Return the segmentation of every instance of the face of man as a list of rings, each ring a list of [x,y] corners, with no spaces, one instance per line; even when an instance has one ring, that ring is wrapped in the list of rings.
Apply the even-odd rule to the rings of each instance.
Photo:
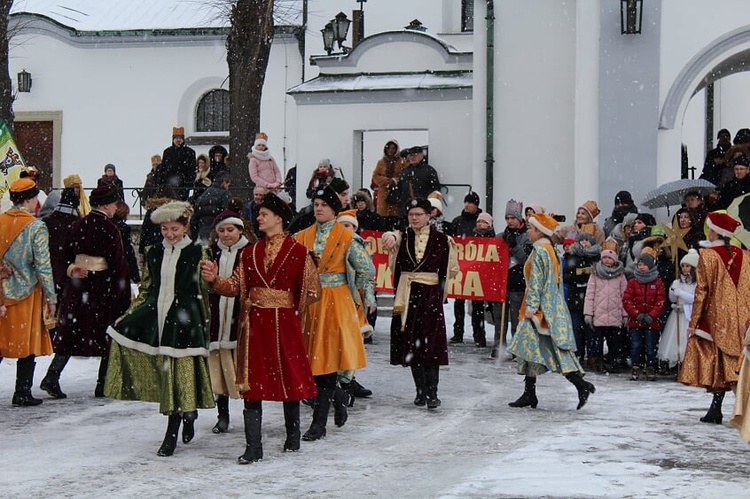
[[[508,228],[513,229],[519,229],[521,225],[521,222],[515,216],[509,215],[505,217],[506,224]]]
[[[418,207],[409,210],[408,215],[408,221],[412,228],[417,229],[422,228],[429,223],[429,214],[422,209],[424,208]]]
[[[117,204],[118,203],[115,202],[100,206],[99,205],[98,209],[106,214],[108,218],[112,218],[114,215],[117,209]]]
[[[349,205],[349,189],[346,189],[345,191],[341,193],[337,193],[343,207],[344,206],[345,207]]]
[[[696,196],[691,195],[691,196],[686,197],[684,201],[687,208],[692,209],[697,209],[702,205],[703,201],[699,198]]]
[[[260,204],[262,202],[265,195],[265,189],[261,188],[255,188],[253,192],[253,200],[256,205]]]
[[[478,206],[470,202],[464,202],[464,210],[468,213],[473,214],[477,212],[478,210]]]
[[[173,137],[173,145],[177,146],[178,147],[182,146],[184,143],[184,137],[180,135]]]
[[[408,156],[408,160],[410,164],[410,165],[415,166],[417,165],[423,160],[424,156],[421,152],[410,152]]]
[[[324,201],[322,199],[316,198],[313,205],[314,213],[317,222],[324,223],[333,220],[335,217],[335,213],[333,209]]]
[[[283,222],[280,216],[276,215],[274,212],[262,206],[259,210],[259,214],[257,218],[259,225],[259,230],[267,234],[273,234],[281,230],[283,226]]]
[[[747,175],[749,170],[750,170],[749,168],[743,165],[736,164],[735,166],[734,164],[734,174],[737,179],[740,180],[744,179]]]
[[[723,133],[718,136],[718,144],[725,146],[731,145],[731,138],[729,134],[725,134]]]
[[[220,152],[215,152],[214,157],[214,162],[217,163],[223,163],[224,159],[222,153]]]

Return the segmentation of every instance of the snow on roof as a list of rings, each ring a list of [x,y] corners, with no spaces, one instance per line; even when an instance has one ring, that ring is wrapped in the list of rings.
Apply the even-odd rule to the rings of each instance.
[[[356,74],[334,75],[323,75],[291,88],[287,93],[292,94],[334,92],[372,91],[390,90],[421,89],[469,88],[473,87],[472,72],[467,71],[463,72],[427,73],[385,74]]]
[[[115,31],[149,29],[213,28],[227,27],[228,23],[227,15],[223,11],[227,8],[215,1],[199,0],[17,0],[13,3],[11,14],[29,13],[46,16],[61,24],[80,31]],[[299,22],[289,0],[281,0],[276,8],[277,23],[294,24]],[[283,19],[278,19],[280,10],[283,14]]]

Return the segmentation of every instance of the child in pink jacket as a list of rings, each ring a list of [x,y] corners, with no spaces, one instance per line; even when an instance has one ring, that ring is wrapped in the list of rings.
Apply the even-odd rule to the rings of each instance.
[[[623,349],[625,343],[622,332],[622,325],[627,322],[627,316],[623,307],[623,298],[627,283],[624,273],[624,267],[617,257],[617,244],[613,239],[609,239],[602,244],[601,260],[594,264],[594,268],[587,285],[584,304],[584,320],[586,324],[593,332],[593,343],[587,349],[591,358],[595,359],[594,365],[596,371],[604,371],[603,354],[603,341],[606,340],[611,364],[608,368],[610,372],[616,370],[617,362],[624,354]]]

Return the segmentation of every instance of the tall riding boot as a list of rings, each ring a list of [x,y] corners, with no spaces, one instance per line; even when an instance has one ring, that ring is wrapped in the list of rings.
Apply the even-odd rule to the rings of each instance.
[[[579,372],[572,372],[565,375],[565,376],[577,389],[579,402],[577,406],[577,410],[580,410],[586,403],[590,394],[595,393],[595,387],[593,384],[586,381],[582,378]]]
[[[529,407],[536,408],[538,404],[538,400],[536,396],[535,388],[536,384],[536,377],[532,376],[525,376],[524,383],[525,381],[525,386],[523,394],[515,401],[508,404],[509,406],[518,408]]]
[[[12,398],[12,405],[17,406],[35,406],[41,404],[43,401],[32,396],[31,389],[33,385],[33,381],[35,366],[34,356],[32,355],[22,359],[18,359],[17,364],[17,372],[15,392]]]
[[[94,395],[97,398],[101,398],[105,397],[104,391],[104,387],[105,381],[108,365],[108,355],[104,355],[101,359],[97,377],[97,380]]]
[[[182,439],[183,443],[189,443],[194,438],[195,434],[195,429],[194,424],[198,417],[198,413],[196,409],[192,411],[187,411],[183,413],[183,426]]]
[[[412,365],[411,370],[415,385],[416,389],[416,396],[414,400],[414,404],[418,406],[423,406],[426,404],[425,381],[425,373],[424,366],[420,365]]]
[[[45,391],[51,396],[56,399],[63,399],[68,396],[62,392],[59,382],[61,374],[63,370],[70,358],[70,355],[59,354],[55,354],[46,374],[41,383],[40,388]]]
[[[176,447],[179,429],[182,419],[182,415],[178,413],[168,415],[168,424],[163,443],[157,452],[157,455],[164,457],[173,455],[174,451]]]
[[[262,460],[263,456],[261,432],[262,420],[262,401],[252,402],[244,401],[244,412],[243,410],[246,441],[246,446],[245,453],[238,458],[238,463],[244,465]]]
[[[313,406],[313,418],[312,423],[308,430],[301,438],[306,441],[314,441],[326,436],[326,427],[328,416],[333,394],[333,389],[329,388],[325,388],[318,386],[318,393]]]
[[[216,434],[228,432],[229,422],[229,397],[225,395],[218,395],[216,398],[216,403],[218,411],[218,421],[212,429],[212,432]]]
[[[424,366],[425,375],[426,397],[426,404],[428,409],[435,409],[441,405],[441,401],[437,396],[439,380],[439,366],[437,365]]]
[[[342,427],[346,422],[348,418],[347,406],[349,401],[349,395],[343,391],[343,389],[337,384],[334,390],[332,399],[334,410],[334,422],[337,427]]]
[[[283,448],[284,452],[288,451],[295,452],[300,449],[300,439],[301,435],[300,426],[300,401],[289,401],[287,402],[283,402],[283,406],[286,434],[286,439]]]
[[[723,415],[721,410],[725,392],[715,392],[709,409],[705,416],[700,418],[700,422],[709,423],[721,424],[723,419]]]

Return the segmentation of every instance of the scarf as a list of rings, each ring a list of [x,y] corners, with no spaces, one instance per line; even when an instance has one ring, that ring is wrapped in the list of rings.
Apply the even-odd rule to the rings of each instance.
[[[641,284],[646,284],[652,282],[658,278],[658,266],[653,266],[655,267],[646,272],[642,272],[636,268],[634,272],[634,278]]]
[[[621,261],[617,261],[615,267],[610,267],[606,266],[600,261],[595,264],[595,270],[597,276],[603,279],[608,280],[619,277],[623,273],[624,267]]]
[[[52,211],[62,212],[61,213],[79,216],[79,213],[77,209],[71,205],[65,204],[61,202],[55,207],[56,208]]]
[[[429,224],[435,228],[438,232],[442,233],[444,232],[443,227],[444,217],[442,214],[438,216],[433,218],[429,219]]]
[[[597,258],[601,253],[601,246],[598,244],[594,244],[588,248],[583,247],[580,243],[575,243],[572,247],[572,253],[578,257],[587,258]]]
[[[251,154],[256,158],[260,160],[267,160],[271,159],[271,154],[269,149],[267,149],[263,151],[259,150],[254,146],[253,146],[251,150]]]

